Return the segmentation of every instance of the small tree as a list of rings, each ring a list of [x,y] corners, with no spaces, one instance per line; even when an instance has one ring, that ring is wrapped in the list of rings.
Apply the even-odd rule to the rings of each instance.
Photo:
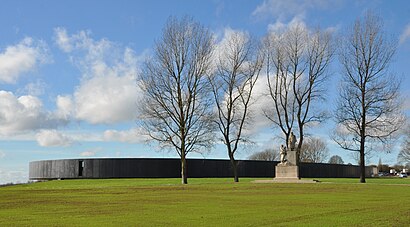
[[[241,32],[231,32],[226,38],[225,42],[221,44],[219,51],[219,56],[217,56],[216,73],[210,77],[210,81],[217,109],[217,116],[215,122],[221,134],[221,139],[226,146],[231,163],[235,182],[239,181],[237,169],[237,162],[235,159],[235,155],[240,145],[249,142],[244,133],[246,127],[250,122],[250,109],[252,101],[251,99],[253,90],[263,65],[263,56],[260,54],[258,45],[245,33]]]
[[[181,159],[181,176],[183,184],[187,184],[187,174],[186,157],[188,153],[199,151],[203,147],[209,147],[212,142],[212,100],[211,91],[207,77],[211,68],[211,58],[213,50],[213,41],[212,34],[204,27],[189,18],[178,19],[170,18],[163,30],[162,38],[156,43],[153,57],[146,60],[140,75],[140,87],[143,93],[143,99],[139,104],[141,125],[152,140],[157,142],[161,147],[174,149]]]
[[[301,162],[322,163],[327,159],[329,155],[329,151],[327,147],[325,142],[319,138],[311,137],[307,137],[301,148],[300,154],[300,158],[299,156]]]
[[[253,160],[270,161],[278,161],[280,156],[278,151],[270,148],[259,152],[257,152],[253,154],[248,157],[249,160]]]
[[[396,49],[396,43],[387,39],[383,32],[381,20],[368,12],[363,20],[357,20],[352,29],[341,39],[339,55],[343,71],[339,98],[337,104],[337,108],[335,112],[337,125],[334,141],[339,144],[342,148],[359,154],[360,168],[360,182],[365,184],[365,160],[366,152],[382,146],[386,149],[388,149],[389,142],[402,125],[403,120],[403,116],[401,112],[401,106],[398,101],[399,93],[399,85],[398,81],[394,76],[388,72],[389,65]]]
[[[390,169],[389,165],[385,164],[383,164],[381,158],[379,158],[379,162],[377,168],[379,172],[383,172],[387,173],[389,172],[391,168]],[[395,168],[394,166],[393,168]]]
[[[339,156],[338,155],[334,155],[329,159],[328,163],[333,164],[344,164],[344,163],[343,159]]]
[[[380,172],[381,168],[382,170],[382,164],[383,166],[381,159],[382,158],[379,158],[379,162],[377,167],[379,172]]]

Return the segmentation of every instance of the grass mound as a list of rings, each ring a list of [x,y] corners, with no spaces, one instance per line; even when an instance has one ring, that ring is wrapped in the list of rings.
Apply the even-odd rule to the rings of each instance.
[[[0,218],[2,226],[28,225],[55,226],[96,226],[100,225],[125,226],[270,226],[274,225],[285,226],[319,226],[406,226],[410,221],[410,179],[368,179],[368,184],[359,184],[357,179],[318,179],[323,183],[311,184],[252,184],[253,179],[241,179],[241,183],[232,183],[232,179],[216,178],[213,179],[189,179],[189,185],[180,185],[180,179],[123,179],[101,180],[74,180],[54,181],[0,188]]]

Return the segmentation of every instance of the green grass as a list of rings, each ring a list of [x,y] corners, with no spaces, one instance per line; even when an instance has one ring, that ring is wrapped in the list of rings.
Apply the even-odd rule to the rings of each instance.
[[[232,179],[216,178],[212,179],[189,179],[189,185],[180,185],[180,179],[123,179],[101,180],[74,180],[54,181],[24,185],[12,186],[0,188],[0,226],[130,226],[301,226],[407,226],[410,222],[410,179],[386,178],[367,179],[368,183],[359,185],[358,179],[318,179],[323,183],[313,184],[260,184],[252,183],[253,179],[241,179],[241,183],[232,183]]]

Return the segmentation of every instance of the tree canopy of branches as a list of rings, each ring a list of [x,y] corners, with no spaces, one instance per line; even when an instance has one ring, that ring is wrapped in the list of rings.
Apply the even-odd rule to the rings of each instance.
[[[254,153],[248,157],[249,160],[253,160],[270,161],[278,161],[280,156],[278,151],[273,149],[265,149],[265,150],[258,152]]]
[[[404,163],[410,163],[410,129],[408,129],[407,132],[405,139],[402,145],[402,147],[399,153],[397,158],[399,162]]]
[[[333,164],[344,164],[344,163],[343,159],[339,156],[338,155],[334,155],[329,159],[328,163]]]
[[[327,147],[325,142],[319,138],[313,137],[307,137],[301,148],[300,155],[299,157],[301,162],[319,163],[323,163],[328,157],[329,155],[329,151]]]
[[[403,117],[401,113],[401,108],[399,100],[399,84],[394,75],[388,72],[389,65],[396,49],[396,45],[394,41],[388,39],[383,32],[383,28],[381,20],[369,12],[362,20],[358,19],[353,26],[341,40],[340,45],[339,57],[343,71],[339,97],[335,114],[337,125],[334,141],[338,143],[342,148],[350,151],[359,152],[360,156],[360,182],[365,183],[365,155],[367,151],[376,147],[376,144],[389,145],[389,141],[399,129],[402,123]]]
[[[329,76],[327,69],[333,56],[332,37],[330,33],[319,30],[310,32],[301,24],[289,27],[285,32],[277,34],[273,33],[267,35],[265,42],[265,47],[267,58],[266,65],[269,94],[274,103],[273,108],[265,110],[265,115],[272,123],[280,128],[287,142],[296,121],[299,134],[297,150],[298,157],[303,144],[305,127],[314,122],[322,122],[326,118],[325,111],[319,108],[318,101],[324,100],[326,80]]]
[[[143,99],[140,105],[140,113],[141,125],[152,140],[157,142],[161,147],[175,150],[181,159],[181,176],[183,184],[187,184],[187,176],[186,157],[188,153],[199,151],[204,147],[211,146],[213,137],[212,132],[212,94],[207,77],[211,69],[211,64],[213,49],[213,38],[211,33],[205,28],[188,17],[182,19],[170,18],[163,30],[161,39],[157,41],[154,50],[154,56],[146,60],[139,78],[139,85],[143,93]]]
[[[245,128],[250,122],[250,108],[252,101],[252,93],[256,82],[258,78],[263,65],[263,55],[260,54],[258,45],[245,33],[237,31],[231,31],[221,43],[218,49],[218,53],[216,65],[216,72],[210,78],[217,110],[217,116],[215,122],[221,134],[221,139],[226,146],[231,163],[235,182],[239,181],[237,170],[237,162],[234,157],[239,145],[248,141],[244,133]]]

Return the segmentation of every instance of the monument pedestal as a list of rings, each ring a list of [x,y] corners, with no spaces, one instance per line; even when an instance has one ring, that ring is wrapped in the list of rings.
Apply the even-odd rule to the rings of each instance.
[[[288,150],[286,156],[286,161],[283,163],[279,163],[275,168],[275,179],[280,180],[299,180],[299,168],[297,165],[296,158],[297,160],[296,151],[294,150]]]
[[[289,166],[278,164],[275,168],[275,179],[279,179],[283,180],[287,179],[292,180],[299,180],[299,167],[297,166]]]

